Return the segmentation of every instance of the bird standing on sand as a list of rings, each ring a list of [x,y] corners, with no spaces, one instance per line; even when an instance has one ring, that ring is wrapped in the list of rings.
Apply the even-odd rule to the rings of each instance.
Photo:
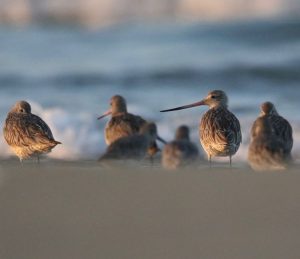
[[[242,138],[241,130],[239,121],[234,114],[229,111],[227,107],[228,105],[228,100],[227,96],[224,91],[219,90],[215,90],[208,93],[207,97],[200,101],[189,105],[181,106],[176,108],[160,111],[163,112],[173,111],[199,106],[204,105],[208,105],[210,109],[202,116],[200,123],[199,130],[200,140],[201,144],[208,156],[208,159],[211,166],[211,158],[215,156],[229,156],[230,160],[230,167],[232,157],[237,151],[240,145]]]
[[[138,134],[142,126],[146,124],[146,120],[139,116],[128,113],[127,110],[126,100],[120,95],[116,95],[111,98],[110,103],[111,108],[102,115],[97,119],[101,119],[111,114],[111,118],[106,125],[105,130],[105,141],[107,145],[111,145],[112,143],[120,138],[131,136],[135,134]],[[152,162],[155,154],[160,151],[154,138],[154,140],[150,145],[148,150],[148,154]]]
[[[177,130],[175,136],[175,140],[165,145],[162,154],[162,163],[163,167],[170,170],[175,169],[193,164],[197,159],[199,157],[199,153],[198,149],[196,145],[190,141],[189,134],[189,129],[186,125],[181,125]]]
[[[282,140],[284,144],[284,151],[287,155],[291,155],[291,151],[293,146],[293,132],[292,128],[290,124],[286,119],[279,115],[273,103],[269,102],[264,102],[261,106],[261,112],[259,117],[265,117],[269,120],[270,124],[270,126],[274,134],[277,138]],[[255,127],[255,123],[257,122],[254,122],[253,130]],[[252,135],[256,133],[252,132]]]
[[[61,143],[55,140],[50,129],[46,123],[39,117],[31,113],[31,107],[29,103],[25,101],[18,101],[11,109],[8,114],[5,123],[3,131],[5,140],[19,158],[22,163],[23,158],[24,159],[28,158],[32,156],[37,156],[39,162],[39,155],[49,153],[56,145]]]
[[[156,139],[160,140],[164,142],[157,134],[157,126],[153,123],[145,123],[141,128],[139,133],[135,134],[125,137],[120,138],[112,143],[108,146],[106,152],[99,160],[101,161],[107,159],[135,159],[139,160],[145,158],[148,149],[151,145]]]
[[[140,129],[146,122],[142,117],[128,113],[127,111],[127,107],[125,99],[121,95],[116,95],[111,98],[110,103],[111,108],[101,116],[97,118],[101,119],[111,114],[111,118],[106,125],[105,130],[105,141],[108,146],[118,139],[123,137],[127,137],[138,133]]]
[[[272,125],[271,120],[266,116],[260,116],[254,123],[251,132],[251,142],[249,146],[248,153],[248,161],[252,169],[257,171],[278,170],[284,170],[288,164],[291,158],[290,154],[285,151],[286,147],[286,144],[283,139],[277,137]]]

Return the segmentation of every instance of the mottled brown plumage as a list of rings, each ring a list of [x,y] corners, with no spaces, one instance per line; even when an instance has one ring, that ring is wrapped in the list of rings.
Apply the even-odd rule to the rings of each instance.
[[[31,107],[29,103],[25,101],[18,101],[12,108],[9,112],[6,119],[3,131],[4,133],[4,137],[8,144],[19,158],[21,161],[34,155],[38,156],[42,154],[49,153],[56,145],[61,143],[55,140],[54,139],[51,131],[47,124],[39,117],[31,113]]]
[[[267,116],[262,116],[257,119],[253,125],[251,132],[251,140],[248,151],[248,161],[252,169],[257,171],[278,170],[282,170],[286,168],[291,159],[290,154],[285,151],[285,143],[282,139],[277,137],[271,122]]]
[[[210,162],[212,157],[217,156],[230,156],[230,165],[231,163],[231,158],[237,151],[240,145],[242,138],[241,130],[239,121],[234,114],[229,111],[227,107],[228,103],[227,95],[223,91],[219,90],[215,90],[208,93],[207,97],[201,101],[192,104],[179,107],[162,111],[162,112],[179,110],[198,106],[203,105],[208,105],[210,109],[204,114],[200,122],[199,131],[200,141],[202,146],[207,154]]]
[[[157,129],[155,123],[145,123],[141,128],[139,133],[125,137],[120,138],[108,146],[106,152],[99,160],[112,159],[135,159],[139,160],[145,158],[148,149],[155,139],[157,139]]]
[[[128,113],[127,111],[127,107],[125,99],[122,96],[116,95],[111,98],[110,103],[111,108],[101,116],[97,119],[105,118],[104,117],[111,114],[111,118],[106,125],[105,130],[105,141],[108,146],[118,139],[123,137],[127,137],[138,133],[140,129],[146,122],[142,117]]]
[[[270,126],[275,136],[283,141],[284,145],[284,152],[287,154],[291,154],[292,149],[293,145],[293,132],[292,128],[290,124],[286,119],[279,115],[273,103],[269,102],[266,102],[261,105],[261,110],[260,117],[265,117],[269,120]],[[252,137],[254,134],[252,129],[252,131]],[[254,128],[255,126],[255,121],[254,123]]]
[[[226,106],[221,105],[219,106],[213,107],[206,112],[203,116],[200,122],[199,133],[201,143],[209,158],[216,156],[233,156],[237,151],[240,145],[242,138],[240,124],[238,120],[233,113],[228,110]]]
[[[199,156],[199,152],[196,145],[190,141],[189,134],[189,129],[186,125],[181,125],[177,130],[174,138],[176,139],[165,145],[162,154],[162,164],[165,169],[172,170],[182,167],[189,166],[193,165]]]

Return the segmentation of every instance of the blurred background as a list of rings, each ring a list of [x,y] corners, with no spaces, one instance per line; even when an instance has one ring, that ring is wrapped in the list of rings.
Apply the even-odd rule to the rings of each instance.
[[[231,0],[225,1],[213,0],[20,0],[0,0],[0,119],[2,128],[8,110],[18,99],[25,99],[32,104],[33,112],[41,116],[52,128],[55,138],[65,144],[54,149],[50,157],[65,159],[96,159],[105,148],[103,130],[107,120],[97,121],[97,116],[108,109],[110,97],[115,94],[121,94],[127,99],[129,111],[157,122],[160,136],[171,141],[176,127],[184,123],[191,127],[193,140],[198,143],[198,126],[200,117],[207,108],[203,107],[166,114],[158,113],[162,109],[190,103],[200,100],[212,89],[222,89],[228,93],[230,109],[240,118],[244,137],[242,146],[235,159],[243,162],[246,158],[250,127],[258,114],[260,103],[267,100],[275,103],[280,114],[289,119],[294,129],[295,144],[294,156],[300,159],[300,88],[300,0]],[[1,134],[0,143],[0,157],[8,157],[11,153]]]

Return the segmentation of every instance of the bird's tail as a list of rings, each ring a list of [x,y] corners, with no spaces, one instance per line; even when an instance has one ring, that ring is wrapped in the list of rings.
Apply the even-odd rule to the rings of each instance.
[[[51,140],[51,143],[56,146],[56,145],[61,144],[63,143],[60,142],[55,140]]]

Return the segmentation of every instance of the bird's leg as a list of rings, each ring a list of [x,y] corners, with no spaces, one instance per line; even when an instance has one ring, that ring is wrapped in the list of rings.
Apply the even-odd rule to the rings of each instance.
[[[212,168],[212,166],[211,155],[209,153],[208,157],[209,163],[209,167]]]
[[[152,155],[151,154],[149,158],[150,160],[151,168],[153,168],[154,163],[154,159]]]
[[[37,163],[40,164],[40,158],[38,154],[37,157]]]
[[[231,155],[229,156],[230,162],[230,168],[232,168],[232,156]]]

